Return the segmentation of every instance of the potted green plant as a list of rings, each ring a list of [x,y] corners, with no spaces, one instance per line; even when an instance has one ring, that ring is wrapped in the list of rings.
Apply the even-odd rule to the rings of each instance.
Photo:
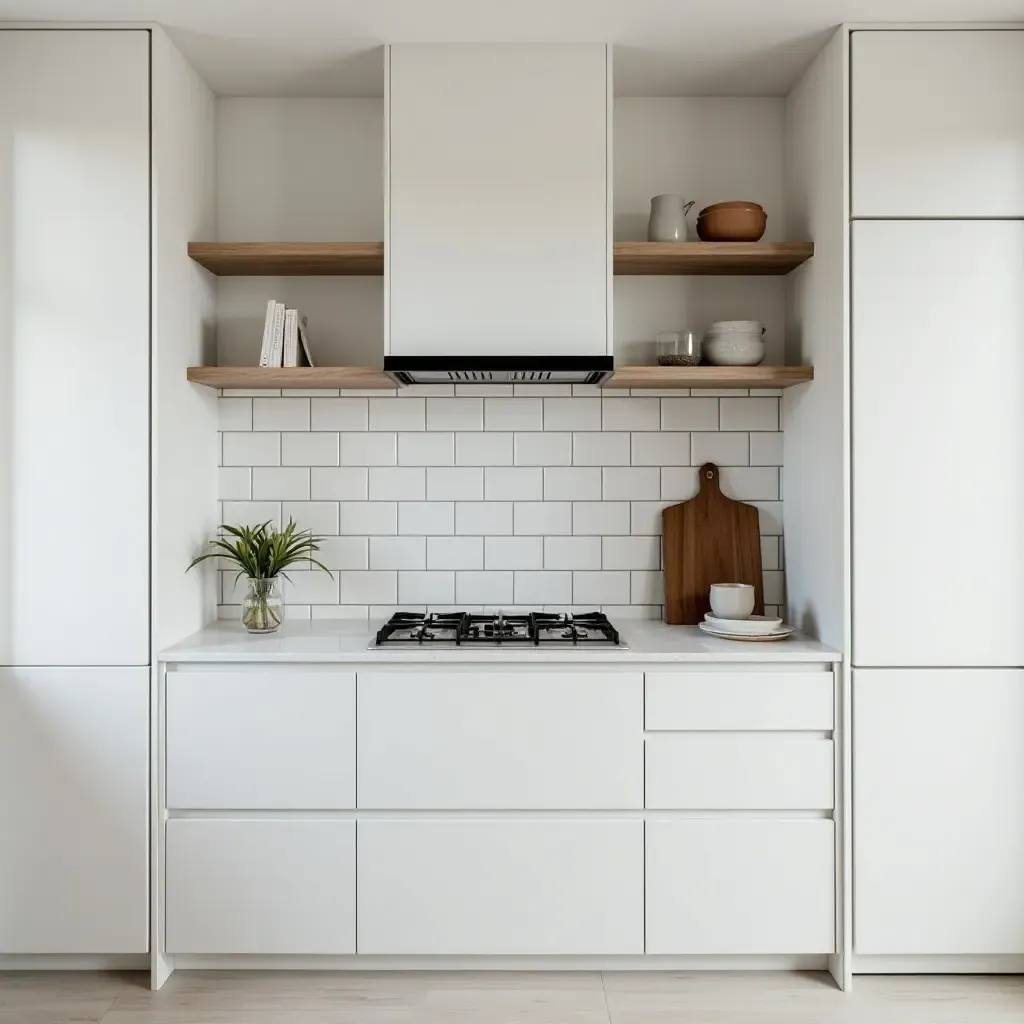
[[[221,529],[226,535],[209,542],[207,546],[213,549],[193,559],[186,571],[209,558],[225,558],[239,567],[234,581],[244,575],[247,579],[247,591],[242,602],[242,623],[250,633],[268,633],[277,630],[283,620],[284,606],[280,578],[288,579],[285,569],[299,562],[306,561],[332,575],[328,568],[312,556],[324,538],[314,536],[310,530],[298,530],[294,520],[290,519],[286,527],[279,531],[268,521],[253,527],[222,524]]]

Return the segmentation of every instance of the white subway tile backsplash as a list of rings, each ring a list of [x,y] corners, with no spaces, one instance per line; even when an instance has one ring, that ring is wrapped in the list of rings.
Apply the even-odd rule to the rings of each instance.
[[[489,501],[541,500],[545,497],[544,484],[544,470],[539,467],[518,467],[490,466],[483,470],[484,476],[484,492],[482,497]]]
[[[602,469],[598,467],[575,467],[548,467],[543,470],[543,495],[519,495],[524,499],[542,496],[545,500],[587,501],[600,500],[602,496]]]
[[[721,416],[720,429],[726,431],[779,431],[779,398],[721,398]]]
[[[740,501],[761,500],[776,500],[779,496],[779,470],[775,467],[726,467],[721,470],[721,489],[726,496]]]
[[[513,507],[512,502],[486,501],[484,502],[460,502],[456,504],[456,531],[457,535],[497,536],[511,534],[513,527]]]
[[[311,429],[315,431],[366,431],[368,427],[368,399],[364,397],[347,397],[343,398],[311,398]]]
[[[357,501],[366,499],[368,495],[368,470],[364,467],[327,467],[315,466],[309,469],[310,477],[310,499],[315,500]]]
[[[454,513],[455,505],[450,501],[427,501],[425,502],[400,502],[398,506],[398,533],[405,535],[450,535],[454,533],[455,517]]]
[[[315,605],[311,607],[311,619],[315,621],[320,620],[330,620],[363,621],[367,620],[369,609],[367,605],[358,605],[340,604],[335,606],[323,605]],[[342,590],[342,598],[344,598],[344,590]],[[389,606],[394,611],[394,605]]]
[[[454,464],[454,434],[449,432],[425,432],[421,433],[398,433],[398,464],[405,466],[449,466]]]
[[[310,605],[337,605],[339,598],[339,572],[329,573],[319,569],[307,570],[293,570],[288,570],[288,579],[284,584],[284,598],[287,608],[286,614],[291,617],[295,604]]]
[[[455,395],[455,385],[451,383],[435,383],[433,384],[419,384],[407,385],[397,390],[396,397],[404,399],[415,398],[448,397]]]
[[[428,398],[426,405],[426,429],[432,431],[483,431],[483,398],[453,397],[451,398]]]
[[[730,466],[745,466],[749,464],[750,440],[749,433],[731,432],[696,432],[691,435],[691,453],[690,464],[698,467],[708,462],[712,462],[721,467]]]
[[[340,517],[340,534],[364,536],[383,535],[393,535],[397,533],[397,504],[393,502],[343,501],[339,503]]]
[[[344,432],[340,435],[341,441],[341,465],[374,467],[381,466],[392,466],[396,464],[396,434],[389,432],[374,433],[366,432]]]
[[[455,384],[455,396],[483,397],[500,396],[512,397],[514,393],[512,384]]]
[[[468,571],[456,573],[456,601],[458,605],[490,605],[507,606],[513,602],[513,573],[509,571]]]
[[[567,384],[540,384],[518,383],[514,386],[514,395],[518,397],[526,397],[571,396],[572,392],[571,385]]]
[[[397,571],[363,571],[353,570],[340,573],[340,598],[342,603],[358,605],[381,604],[394,605],[398,599]]]
[[[663,616],[663,608],[662,604],[654,605],[606,605],[602,606],[601,610],[614,622],[624,619],[660,620]],[[628,626],[620,631],[624,636],[625,642],[629,643],[629,631]]]
[[[484,469],[480,467],[431,467],[426,469],[427,497],[428,501],[477,501],[484,499]]]
[[[575,432],[573,436],[573,464],[578,465],[605,466],[630,465],[630,434],[609,432]]]
[[[572,435],[568,433],[548,432],[526,432],[514,434],[514,456],[515,464],[521,466],[569,466],[573,461]]]
[[[385,570],[424,569],[426,565],[426,537],[387,536],[389,537],[369,537],[369,568],[373,570]]]
[[[268,521],[280,527],[281,522],[281,503],[274,501],[223,501],[222,506],[221,521],[226,524],[240,526],[255,526]]]
[[[517,606],[538,607],[550,602],[571,603],[572,599],[573,583],[572,573],[567,571],[536,571],[516,570],[514,574],[514,600]]]
[[[572,532],[577,535],[628,535],[630,531],[630,506],[628,501],[578,501],[573,503],[572,512]]]
[[[783,503],[779,501],[762,501],[758,500],[750,502],[759,509],[759,528],[762,536],[781,536],[783,532]]]
[[[222,434],[222,463],[226,466],[276,466],[281,464],[282,448],[282,441],[280,433],[226,432]]]
[[[594,570],[602,568],[601,537],[566,536],[544,537],[544,568],[548,570]],[[571,595],[565,600],[572,601]],[[554,598],[550,600],[562,600]]]
[[[457,465],[465,465],[489,467],[513,465],[513,433],[456,433],[455,438],[455,461]]]
[[[630,604],[630,573],[626,571],[602,571],[573,571],[573,602],[579,605]]]
[[[543,568],[544,562],[543,553],[544,537],[522,537],[488,536],[483,538],[485,546],[484,567],[488,570],[527,570]]]
[[[420,396],[406,399],[373,398],[369,399],[369,430],[374,431],[421,431],[425,429],[425,399]]]
[[[252,398],[227,398],[221,397],[218,402],[218,410],[219,430],[224,431],[251,431],[253,427]]]
[[[699,469],[696,465],[689,467],[665,467],[661,469],[661,498],[666,501],[683,501],[694,497],[698,491],[698,479]]]
[[[633,570],[630,574],[630,603],[637,605],[659,605],[664,603],[664,580],[662,571]]]
[[[306,501],[310,500],[310,469],[306,467],[254,467],[252,471],[252,499],[257,500],[286,500]]]
[[[600,431],[602,427],[602,416],[601,397],[590,398],[545,398],[543,407],[544,419],[544,430],[549,431]]]
[[[602,430],[607,431],[658,431],[660,427],[660,399],[655,397],[608,397],[602,399]]]
[[[567,502],[540,501],[542,502],[514,502],[513,530],[516,535],[538,535],[542,536],[572,534],[572,504]]]
[[[421,467],[371,466],[368,471],[368,495],[370,500],[385,501],[421,501],[426,499],[426,470]]]
[[[750,434],[750,464],[754,466],[783,466],[783,434],[779,432],[756,432]]]
[[[482,570],[484,566],[484,538],[468,536],[434,536],[426,538],[426,567],[431,570]]]
[[[368,537],[332,536],[323,538],[315,557],[331,570],[368,569]]]
[[[310,398],[281,398],[252,398],[253,412],[253,431],[310,431]]]
[[[280,435],[281,461],[282,465],[311,466],[339,466],[339,434],[320,432],[288,432]]]
[[[455,571],[400,571],[398,575],[398,584],[399,602],[404,603],[421,603],[430,607],[441,605],[449,606],[455,601]]]
[[[489,431],[538,431],[543,429],[543,400],[539,398],[484,398],[485,429]]]
[[[781,568],[780,560],[779,556],[780,538],[772,536],[762,536],[760,539],[761,548],[762,570],[777,570]]]
[[[717,430],[719,426],[719,399],[708,397],[661,398],[661,430],[695,431]]]
[[[784,575],[781,571],[773,570],[766,570],[762,572],[764,600],[766,604],[781,605],[785,603],[784,582]]]
[[[218,472],[218,496],[220,500],[248,500],[252,499],[251,486],[251,476],[252,470],[248,467],[219,467]]]
[[[282,502],[282,522],[286,523],[292,518],[300,530],[310,530],[315,535],[332,535],[339,534],[339,502],[286,501]]]
[[[660,538],[655,536],[628,537],[612,536],[603,536],[602,541],[602,568],[606,570],[659,570],[661,562],[661,547]]]
[[[633,466],[673,466],[690,464],[690,433],[678,431],[664,431],[662,432],[640,432],[631,434],[631,461]]]
[[[648,467],[604,467],[603,472],[603,499],[608,500],[653,500],[661,497],[661,468],[653,466]]]
[[[660,536],[662,532],[662,511],[671,501],[633,501],[631,505],[631,534],[635,536]]]

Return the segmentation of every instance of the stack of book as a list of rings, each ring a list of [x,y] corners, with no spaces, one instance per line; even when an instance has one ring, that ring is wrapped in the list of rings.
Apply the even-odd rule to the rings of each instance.
[[[272,368],[283,367],[314,366],[309,343],[306,318],[295,309],[287,308],[280,301],[268,300],[259,366]]]

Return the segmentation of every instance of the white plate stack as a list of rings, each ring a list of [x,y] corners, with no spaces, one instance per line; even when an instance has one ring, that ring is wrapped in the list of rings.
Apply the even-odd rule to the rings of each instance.
[[[781,618],[753,615],[743,618],[719,618],[708,612],[698,627],[706,634],[720,638],[745,641],[771,641],[784,639],[795,632],[795,627],[784,625]]]

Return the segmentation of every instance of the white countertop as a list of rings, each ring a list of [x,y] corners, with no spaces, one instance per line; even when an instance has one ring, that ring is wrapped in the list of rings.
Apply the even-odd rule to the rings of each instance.
[[[367,649],[381,622],[350,621],[286,622],[276,634],[248,635],[239,623],[218,621],[161,652],[158,660],[170,663],[197,662],[244,663],[498,663],[741,662],[839,662],[842,655],[820,643],[797,634],[784,641],[768,643],[721,640],[706,635],[694,626],[670,626],[654,620],[626,620],[616,623],[628,649],[613,646],[577,647],[540,647],[509,645],[454,647],[411,646]]]

